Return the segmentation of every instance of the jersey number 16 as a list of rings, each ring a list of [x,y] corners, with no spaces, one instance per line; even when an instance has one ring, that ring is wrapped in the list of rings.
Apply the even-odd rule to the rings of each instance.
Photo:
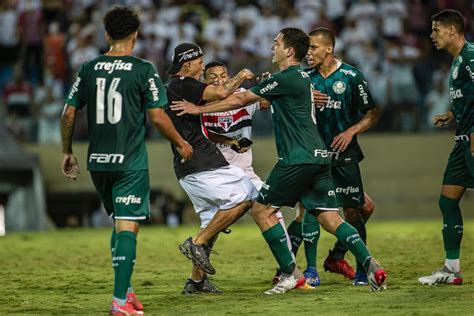
[[[113,78],[110,86],[107,92],[107,118],[110,124],[115,124],[119,122],[122,116],[122,96],[117,90],[118,85],[121,79],[119,78]],[[96,78],[97,91],[96,100],[96,124],[105,124],[105,108],[104,99],[106,82],[106,78]]]

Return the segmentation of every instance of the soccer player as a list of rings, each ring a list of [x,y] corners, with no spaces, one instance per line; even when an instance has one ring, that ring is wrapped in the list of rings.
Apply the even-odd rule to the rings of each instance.
[[[199,215],[201,222],[201,230],[194,238],[190,237],[179,246],[180,251],[196,265],[191,276],[186,282],[183,294],[198,292],[218,293],[222,292],[212,284],[205,275],[199,272],[197,268],[214,275],[215,271],[211,265],[201,266],[196,258],[209,257],[213,245],[218,235],[250,209],[252,200],[259,194],[250,180],[240,168],[229,164],[224,157],[221,152],[207,136],[207,131],[202,122],[202,118],[191,115],[177,116],[175,112],[167,107],[166,112],[170,117],[179,133],[193,146],[194,151],[192,159],[183,163],[174,146],[174,169],[180,184],[186,192],[193,204],[195,212]],[[171,76],[167,88],[167,95],[170,101],[183,100],[198,103],[214,100],[221,99],[233,93],[245,80],[249,80],[254,77],[253,73],[246,69],[242,70],[238,74],[221,85],[210,85],[199,81],[204,69],[203,54],[200,47],[192,43],[183,43],[174,48],[173,62],[168,72]]]
[[[442,231],[445,253],[445,266],[435,271],[431,275],[418,278],[421,284],[451,284],[460,285],[463,281],[460,265],[460,249],[463,231],[463,221],[459,203],[467,188],[474,188],[474,44],[466,41],[464,35],[464,17],[456,10],[448,9],[431,16],[432,26],[432,32],[430,36],[437,50],[446,50],[454,59],[451,66],[449,81],[449,86],[452,110],[446,113],[434,116],[433,120],[435,127],[441,127],[455,118],[457,125],[454,148],[451,153],[444,174],[439,202],[439,206],[443,217],[443,226]]]
[[[131,9],[124,7],[115,7],[106,14],[103,20],[110,49],[107,53],[83,64],[79,71],[75,82],[65,100],[66,104],[61,119],[62,149],[64,155],[62,163],[62,171],[67,178],[75,180],[79,172],[79,166],[72,149],[72,138],[77,111],[87,105],[87,115],[89,134],[88,165],[92,180],[109,216],[114,220],[111,241],[112,261],[115,275],[113,299],[109,315],[143,315],[143,307],[136,297],[130,284],[136,255],[136,242],[140,221],[149,217],[149,187],[148,160],[145,145],[145,124],[146,112],[159,131],[173,143],[183,160],[188,161],[192,155],[192,148],[177,132],[163,108],[168,103],[161,80],[154,67],[150,62],[131,56],[133,48],[137,38],[140,21],[138,15]]]
[[[321,27],[309,32],[310,42],[307,58],[310,68],[306,70],[311,79],[317,110],[316,118],[319,131],[325,143],[332,165],[331,172],[335,185],[335,189],[338,205],[343,208],[345,220],[356,228],[364,243],[366,243],[366,233],[365,224],[373,212],[374,204],[370,198],[364,191],[358,162],[364,158],[362,151],[357,141],[357,135],[371,127],[377,122],[378,112],[363,75],[358,69],[337,59],[334,54],[335,36],[329,29]],[[299,230],[289,229],[292,240],[303,240],[305,245],[305,253],[307,261],[307,274],[311,280],[311,271],[315,276],[313,282],[317,284],[319,280],[316,268],[317,243],[319,238],[319,226],[312,216],[303,215],[301,211],[296,221],[303,224],[300,238],[294,238],[293,233]],[[347,248],[338,240],[324,263],[325,270],[341,274],[350,279],[355,279],[353,285],[368,285],[367,276],[362,264],[358,262],[356,273],[344,258]],[[299,249],[294,246],[294,250]]]
[[[282,271],[279,281],[274,288],[265,292],[267,294],[279,294],[304,285],[306,280],[299,270],[287,246],[284,229],[278,221],[275,212],[283,206],[294,206],[299,199],[305,207],[327,231],[336,235],[364,266],[370,280],[371,290],[385,289],[387,275],[385,271],[371,255],[355,229],[338,215],[337,203],[331,175],[329,154],[316,127],[316,109],[312,104],[311,82],[308,74],[301,69],[300,63],[307,53],[309,46],[309,38],[302,30],[295,28],[283,28],[274,39],[272,47],[273,56],[272,61],[280,70],[247,91],[229,96],[225,99],[203,106],[198,106],[185,102],[173,102],[172,109],[179,111],[177,115],[196,114],[223,111],[239,108],[263,98],[270,101],[278,156],[278,160],[260,191],[257,200],[252,208],[252,214]],[[210,264],[206,256],[195,260],[203,261],[202,266]]]

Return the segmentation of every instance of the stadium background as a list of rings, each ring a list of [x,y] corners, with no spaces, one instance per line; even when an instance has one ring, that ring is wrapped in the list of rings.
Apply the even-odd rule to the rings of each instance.
[[[142,24],[135,54],[152,61],[166,82],[166,69],[170,63],[172,49],[180,42],[196,42],[203,48],[206,62],[216,59],[226,62],[232,74],[245,66],[256,73],[274,69],[271,64],[271,44],[277,31],[286,26],[296,26],[308,31],[316,26],[329,26],[337,35],[336,52],[343,60],[360,68],[364,73],[382,115],[378,125],[359,138],[367,159],[362,164],[365,187],[377,204],[376,219],[440,218],[437,203],[444,166],[453,143],[453,125],[442,131],[434,131],[429,122],[433,114],[446,111],[450,106],[447,85],[451,58],[446,52],[436,52],[429,38],[431,14],[446,8],[456,8],[466,16],[466,39],[472,41],[474,37],[473,4],[470,0],[404,1],[389,0],[371,1],[315,0],[260,1],[240,0],[177,1],[127,0],[118,1],[28,0],[2,0],[0,7],[0,204],[5,206],[7,230],[28,229],[42,229],[53,226],[100,226],[110,224],[100,211],[99,201],[85,168],[86,130],[85,113],[81,113],[74,135],[74,148],[83,171],[78,182],[66,181],[60,171],[61,158],[59,120],[63,99],[80,64],[107,50],[101,18],[110,5],[119,4],[134,6],[139,12]],[[150,125],[148,131],[153,218],[150,222],[174,225],[196,219],[173,173],[169,146]],[[264,178],[275,161],[276,156],[272,137],[270,113],[261,111],[255,118],[254,164],[256,172]],[[474,194],[468,191],[462,203],[465,216],[473,216]]]

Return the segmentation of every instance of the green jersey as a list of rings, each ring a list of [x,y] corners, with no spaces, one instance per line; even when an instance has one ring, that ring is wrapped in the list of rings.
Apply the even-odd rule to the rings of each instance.
[[[65,99],[65,103],[75,107],[79,109],[87,105],[87,114],[89,141],[88,156],[88,171],[125,171],[148,170],[148,160],[145,143],[146,109],[162,107],[168,103],[162,82],[155,68],[150,62],[131,56],[125,56],[115,57],[103,55],[91,61],[84,63],[79,70],[76,80]]]
[[[323,165],[330,164],[330,160],[325,146],[316,126],[315,108],[312,103],[311,84],[309,77],[299,66],[291,66],[280,72],[274,74],[269,77],[250,89],[254,93],[270,101],[275,138],[279,162],[286,165],[305,164],[319,164]]]
[[[330,96],[327,104],[317,106],[316,116],[319,130],[322,136],[326,146],[329,150],[334,137],[359,122],[362,114],[376,107],[363,75],[358,69],[345,63],[341,63],[335,71],[326,78],[321,75],[317,69],[312,68],[306,69],[312,83],[312,88]],[[329,151],[333,164],[338,165],[346,163],[360,162],[364,157],[357,140],[357,136],[354,136],[350,144],[344,152],[339,152]]]
[[[472,43],[466,42],[458,56],[453,60],[450,73],[449,84],[451,102],[454,115],[457,123],[456,135],[460,141],[469,141],[469,135],[474,132],[474,44]]]

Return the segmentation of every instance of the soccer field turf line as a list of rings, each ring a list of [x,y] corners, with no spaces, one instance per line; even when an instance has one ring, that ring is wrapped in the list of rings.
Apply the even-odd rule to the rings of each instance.
[[[177,249],[178,244],[188,236],[196,232],[198,226],[186,226],[175,229],[160,227],[143,227],[139,233],[137,262],[133,282],[137,293],[144,304],[147,315],[202,314],[206,315],[267,314],[284,314],[363,315],[367,314],[424,315],[474,315],[474,220],[464,222],[464,234],[461,255],[465,285],[459,286],[421,286],[416,279],[443,265],[443,246],[441,236],[441,223],[437,221],[419,221],[391,222],[373,221],[368,223],[369,249],[389,273],[389,288],[387,292],[369,293],[368,287],[353,287],[350,282],[339,275],[324,272],[322,264],[335,239],[325,231],[321,233],[317,262],[322,284],[313,291],[294,290],[285,295],[267,296],[262,293],[272,286],[270,282],[275,270],[276,265],[257,227],[251,224],[232,226],[232,234],[220,236],[215,248],[221,255],[210,257],[217,271],[213,281],[226,293],[222,295],[184,296],[180,294],[185,280],[189,275],[191,264]],[[110,229],[70,229],[47,232],[31,233],[10,233],[0,239],[0,315],[21,314],[65,315],[70,314],[104,314],[108,311],[113,283],[113,276],[109,251]],[[297,257],[298,265],[304,269],[303,248]],[[354,258],[348,254],[347,260],[354,266]]]

